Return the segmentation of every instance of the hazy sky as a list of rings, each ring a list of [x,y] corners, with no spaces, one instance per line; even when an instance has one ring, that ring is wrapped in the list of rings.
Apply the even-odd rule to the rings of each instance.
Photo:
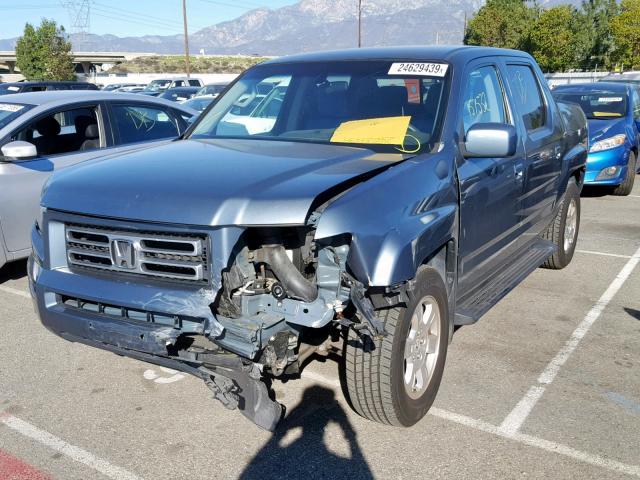
[[[168,35],[182,32],[182,0],[91,0],[90,32],[98,34],[112,34],[120,36],[159,35]],[[26,22],[39,23],[42,18],[50,18],[65,26],[68,31],[72,30],[69,9],[62,6],[67,3],[81,4],[81,0],[26,0],[22,2],[14,0],[0,0],[0,38],[11,38],[21,35]],[[199,29],[222,21],[234,19],[249,10],[261,7],[276,8],[297,2],[295,0],[187,0],[189,27],[191,33]]]

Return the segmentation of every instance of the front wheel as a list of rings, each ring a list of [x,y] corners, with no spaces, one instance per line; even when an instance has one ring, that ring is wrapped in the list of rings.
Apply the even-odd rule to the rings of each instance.
[[[578,236],[580,221],[580,193],[577,184],[573,178],[568,183],[566,192],[556,216],[553,222],[547,229],[542,236],[545,239],[550,241],[555,244],[557,248],[555,253],[547,259],[542,267],[552,269],[561,269],[567,266],[571,262],[576,246]]]
[[[630,194],[633,189],[636,172],[636,155],[632,150],[629,155],[628,163],[627,168],[627,173],[623,182],[619,185],[615,187],[613,191],[613,195],[620,196],[626,196]]]
[[[449,332],[449,321],[447,295],[445,285],[436,270],[426,267],[419,271],[410,305],[377,311],[378,318],[384,325],[387,336],[373,340],[350,329],[345,343],[345,372],[346,388],[353,408],[363,417],[381,423],[398,426],[411,426],[423,418],[433,403],[441,381],[447,352]]]

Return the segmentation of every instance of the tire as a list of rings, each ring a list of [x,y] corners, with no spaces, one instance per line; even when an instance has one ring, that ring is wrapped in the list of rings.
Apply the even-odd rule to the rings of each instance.
[[[545,261],[541,267],[551,269],[564,269],[571,261],[575,251],[579,231],[580,221],[580,193],[577,185],[573,178],[568,183],[566,192],[561,204],[558,212],[553,222],[542,235],[542,238],[550,241],[556,245],[556,252]]]
[[[629,157],[627,168],[627,173],[623,182],[619,185],[614,188],[612,194],[618,196],[626,196],[630,194],[633,189],[636,172],[636,157],[635,153],[631,150]]]
[[[424,417],[433,403],[441,381],[447,352],[449,331],[449,315],[446,288],[439,274],[432,268],[424,267],[418,272],[415,288],[408,307],[398,307],[377,311],[378,319],[383,323],[387,336],[373,340],[368,335],[360,335],[350,327],[345,344],[344,379],[348,396],[355,411],[367,419],[394,426],[411,426]],[[405,361],[405,350],[410,333],[414,350],[409,350],[409,361]],[[424,312],[420,319],[426,318],[426,322],[412,321],[413,313]],[[408,383],[414,387],[405,386],[405,373],[411,379]],[[422,355],[425,361],[419,360],[417,355]],[[412,367],[424,365],[424,369]],[[412,372],[422,372],[413,376]]]

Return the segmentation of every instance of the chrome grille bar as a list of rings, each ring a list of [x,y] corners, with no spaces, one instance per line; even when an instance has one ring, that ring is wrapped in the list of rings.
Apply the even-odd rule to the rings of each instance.
[[[168,233],[120,231],[88,226],[66,225],[65,230],[67,260],[70,267],[79,267],[164,278],[199,282],[206,281],[208,260],[206,239],[204,236],[176,235]]]

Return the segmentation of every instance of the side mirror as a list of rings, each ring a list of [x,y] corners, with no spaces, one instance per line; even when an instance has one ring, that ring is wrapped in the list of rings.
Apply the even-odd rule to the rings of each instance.
[[[5,159],[11,161],[24,161],[33,159],[37,157],[37,150],[35,145],[25,141],[13,141],[2,146],[0,150]]]
[[[483,157],[487,158],[502,157],[507,157],[515,154],[517,143],[517,133],[515,127],[509,124],[497,123],[479,123],[470,127],[466,134],[464,145],[465,149],[465,157]]]

